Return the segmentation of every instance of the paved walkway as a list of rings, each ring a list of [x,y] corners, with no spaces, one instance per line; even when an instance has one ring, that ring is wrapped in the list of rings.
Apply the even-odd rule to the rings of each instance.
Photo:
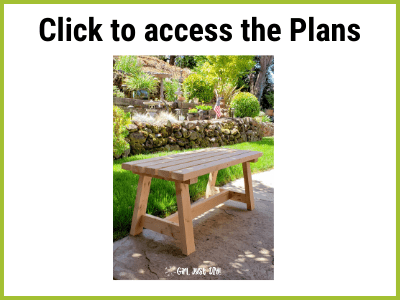
[[[142,234],[134,237],[128,236],[114,243],[114,279],[141,279],[160,280],[217,279],[233,280],[244,279],[274,279],[274,174],[274,170],[252,175],[255,200],[255,210],[247,212],[245,204],[229,200],[213,209],[198,217],[193,221],[196,251],[189,256],[184,256],[177,246],[177,241],[170,237],[145,229]],[[230,183],[223,188],[244,192],[244,180],[240,179]],[[193,271],[203,272],[203,267],[208,274],[192,274]],[[209,274],[210,269],[215,274],[220,271],[220,275]]]

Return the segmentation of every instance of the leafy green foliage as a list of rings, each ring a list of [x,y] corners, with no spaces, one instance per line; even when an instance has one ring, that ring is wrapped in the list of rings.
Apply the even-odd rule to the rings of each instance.
[[[212,106],[202,105],[198,106],[196,106],[196,109],[206,111],[212,110]]]
[[[158,87],[158,82],[156,78],[146,73],[143,72],[136,75],[137,76],[132,76],[127,79],[126,84],[128,88],[129,89],[133,91],[142,90],[146,90],[150,93],[156,91],[157,85]]]
[[[265,96],[268,103],[269,103],[270,107],[274,108],[274,92],[271,92],[269,93]]]
[[[214,80],[210,77],[203,74],[197,74],[195,73],[190,75],[184,80],[183,85],[184,92],[187,99],[198,98],[202,102],[209,102],[214,96],[213,90],[214,88]]]
[[[175,60],[175,66],[180,66],[178,67],[185,68],[194,69],[196,66],[196,60],[195,56],[191,55],[184,55],[180,56],[177,56]]]
[[[222,87],[228,83],[236,86],[240,77],[247,73],[254,67],[255,63],[253,56],[247,56],[225,55],[219,55],[217,56],[207,56],[207,61],[202,65],[201,70],[202,73],[207,74],[213,78],[220,80],[221,84],[220,86]]]
[[[235,109],[235,116],[238,117],[254,117],[258,116],[260,111],[260,107],[259,103],[257,99],[253,94],[246,92],[241,92],[236,95],[233,99],[231,103],[231,107]]]
[[[113,154],[116,158],[123,154],[125,150],[129,149],[129,144],[125,139],[129,133],[127,129],[127,125],[130,124],[130,114],[125,112],[120,108],[116,106],[113,106]]]
[[[226,104],[230,105],[231,102],[234,96],[239,93],[242,88],[237,88],[236,85],[230,84],[232,83],[222,84],[222,81],[218,80],[217,82],[218,82],[215,87],[215,91],[216,91],[218,97],[223,97],[223,100],[224,98]]]
[[[118,87],[114,85],[113,88],[113,97],[123,98],[125,97],[124,93],[120,91]]]
[[[262,117],[262,122],[271,122],[270,117],[265,115],[263,116]]]
[[[259,116],[254,118],[258,123],[262,123],[263,121],[263,123],[267,122],[267,123],[271,122],[269,117],[265,115],[263,116]]]
[[[194,69],[195,71],[199,73],[201,69],[205,62],[207,62],[207,56],[203,55],[197,55],[193,57],[195,58],[194,59],[196,63],[196,65]]]
[[[163,61],[167,62],[168,61],[168,57],[165,55],[155,55],[153,56]]]
[[[194,109],[190,109],[189,108],[188,113],[194,113],[192,114],[197,113],[198,113],[198,111],[195,107]]]
[[[167,101],[172,102],[176,100],[177,96],[175,93],[178,90],[179,86],[179,81],[174,79],[170,79],[172,80],[165,80],[164,83],[165,93],[165,97]]]
[[[120,56],[116,63],[115,62],[114,69],[117,70],[121,70],[125,72],[134,76],[139,74],[141,71],[141,66],[136,56],[133,56],[130,55],[126,56]]]

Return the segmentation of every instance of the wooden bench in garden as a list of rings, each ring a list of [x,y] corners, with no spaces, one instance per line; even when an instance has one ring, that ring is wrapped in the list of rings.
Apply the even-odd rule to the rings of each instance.
[[[250,163],[255,162],[264,154],[260,152],[220,148],[209,148],[199,150],[131,162],[123,163],[122,168],[139,175],[139,180],[130,234],[137,235],[145,228],[176,238],[180,241],[182,251],[186,256],[195,251],[194,237],[192,220],[198,216],[218,205],[230,199],[247,204],[247,210],[254,210],[254,202]],[[152,178],[158,178],[175,182],[178,212],[163,219],[146,214],[147,202]],[[245,183],[245,193],[239,193],[215,187],[216,178],[219,170],[232,166],[238,164],[242,164]],[[205,199],[197,201],[191,206],[189,192],[189,185],[197,182],[199,176],[209,173],[209,177]]]

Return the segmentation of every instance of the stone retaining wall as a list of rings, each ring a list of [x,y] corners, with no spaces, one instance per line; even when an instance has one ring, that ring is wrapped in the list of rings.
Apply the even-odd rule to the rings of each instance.
[[[270,122],[263,122],[265,123],[261,123],[262,127],[263,127],[264,137],[274,136],[274,123]]]
[[[137,122],[128,126],[129,134],[127,139],[131,147],[131,155],[149,152],[167,151],[211,147],[217,147],[227,145],[231,145],[248,141],[256,141],[261,140],[264,135],[263,128],[258,122],[251,118],[224,118],[217,120],[183,121],[171,124],[169,121],[166,125],[162,126]]]

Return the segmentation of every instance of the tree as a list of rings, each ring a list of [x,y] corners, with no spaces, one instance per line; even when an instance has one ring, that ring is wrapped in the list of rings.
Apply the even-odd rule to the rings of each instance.
[[[170,55],[169,62],[170,65],[175,65],[175,63],[176,55]]]
[[[265,87],[262,95],[260,105],[261,103],[262,108],[274,108],[273,96],[274,92],[274,80],[273,76],[274,70],[274,64],[272,64],[269,69]],[[271,93],[272,95],[272,103],[271,100]]]
[[[204,74],[213,77],[218,85],[217,90],[221,88],[226,85],[232,85],[236,86],[238,82],[240,77],[242,76],[254,67],[255,63],[252,56],[245,56],[225,55],[220,56],[207,56],[206,59],[207,59],[202,66],[200,71]]]
[[[190,55],[180,55],[182,56],[177,56],[175,60],[175,65],[179,67],[184,68],[194,69],[197,65],[196,56]]]
[[[265,98],[268,104],[269,104],[268,107],[273,108],[274,108],[274,91],[269,91],[271,92],[267,92],[269,93],[265,95]],[[263,108],[268,108],[266,107],[268,106],[263,103],[265,107]]]
[[[235,88],[238,84],[239,80],[243,75],[247,73],[254,67],[255,63],[252,56],[244,56],[226,55],[221,56],[206,56],[205,61],[201,58],[204,62],[200,68],[200,72],[206,75],[211,78],[214,83],[214,90],[217,97],[225,97],[229,95],[229,98],[235,94]],[[230,99],[225,99],[228,101]]]
[[[255,95],[260,103],[264,92],[265,88],[268,84],[269,71],[272,66],[273,69],[274,61],[274,56],[256,56],[255,59],[256,63],[252,71],[254,71],[250,75],[250,92]]]

